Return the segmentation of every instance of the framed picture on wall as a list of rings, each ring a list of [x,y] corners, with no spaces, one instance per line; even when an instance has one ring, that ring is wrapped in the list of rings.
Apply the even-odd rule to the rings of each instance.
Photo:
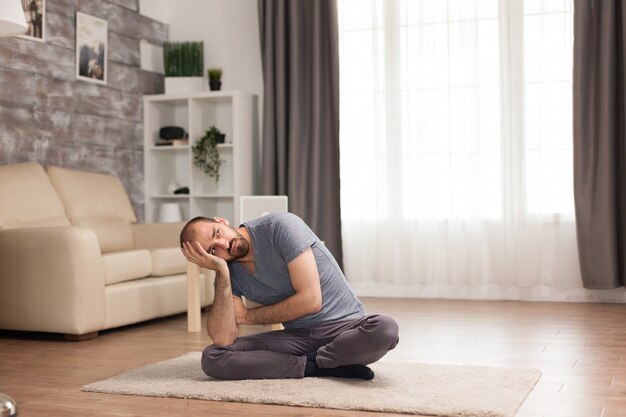
[[[76,75],[77,79],[103,84],[107,84],[107,21],[83,13],[77,12],[76,17]]]
[[[43,42],[45,41],[44,35],[45,31],[45,0],[21,0],[22,7],[28,29],[26,33],[22,35],[16,35],[21,38]]]

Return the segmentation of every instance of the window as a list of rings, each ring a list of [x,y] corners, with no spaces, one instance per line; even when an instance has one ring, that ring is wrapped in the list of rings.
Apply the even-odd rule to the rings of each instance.
[[[572,0],[338,0],[340,72],[340,120],[342,229],[345,273],[360,294],[431,297],[524,298],[552,287],[581,287],[573,207],[572,126]]]
[[[340,83],[342,218],[347,219],[471,219],[492,220],[556,214],[573,218],[571,90],[572,76],[572,30],[573,6],[571,1],[518,0],[338,0],[340,34]]]

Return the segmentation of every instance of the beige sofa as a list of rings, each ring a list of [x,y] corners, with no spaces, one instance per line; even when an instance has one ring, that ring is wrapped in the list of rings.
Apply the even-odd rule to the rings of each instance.
[[[79,340],[96,336],[98,331],[183,312],[187,310],[186,262],[179,249],[178,237],[182,224],[138,224],[128,197],[119,179],[114,176],[50,167],[46,171],[36,162],[11,165],[0,166],[0,313],[0,329],[62,333],[69,339]],[[212,301],[212,285],[207,285],[206,273],[200,277],[201,306]]]

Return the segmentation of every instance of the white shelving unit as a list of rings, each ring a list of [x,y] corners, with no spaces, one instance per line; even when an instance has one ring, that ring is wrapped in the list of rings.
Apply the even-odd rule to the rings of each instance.
[[[257,135],[255,111],[256,107],[254,95],[237,91],[218,91],[176,95],[144,95],[144,165],[145,187],[145,220],[149,223],[158,221],[160,205],[164,203],[179,203],[184,221],[197,216],[217,216],[227,218],[235,225],[239,224],[239,207],[240,195],[254,195],[254,181],[256,176],[254,158]],[[220,157],[224,162],[220,168],[219,183],[193,165],[192,146],[211,126],[215,126],[226,135],[225,143],[217,145]],[[167,126],[181,126],[189,135],[189,145],[179,146],[155,146],[160,128]],[[186,195],[168,193],[168,187],[174,179],[180,186],[189,186],[190,193]]]

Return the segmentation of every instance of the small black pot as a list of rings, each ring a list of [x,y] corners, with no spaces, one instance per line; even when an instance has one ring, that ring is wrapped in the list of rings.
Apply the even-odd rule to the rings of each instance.
[[[225,134],[221,133],[223,134],[218,134],[217,137],[216,142],[219,144],[224,144],[225,142],[225,138],[226,134]]]
[[[209,81],[210,90],[213,91],[217,91],[221,90],[221,81]]]

